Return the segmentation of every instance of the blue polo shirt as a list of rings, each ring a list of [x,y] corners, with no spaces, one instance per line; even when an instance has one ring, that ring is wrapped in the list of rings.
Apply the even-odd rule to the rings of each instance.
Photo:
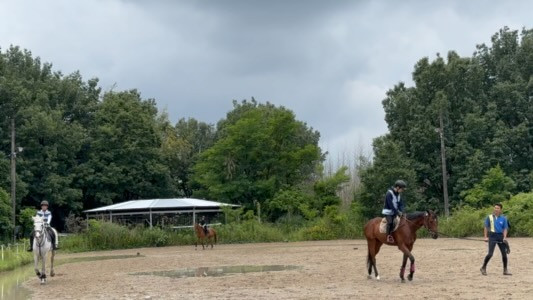
[[[494,215],[492,215],[494,222],[493,229],[495,230],[492,230],[492,228],[490,220],[490,214],[485,220],[485,227],[490,231],[488,232],[503,233],[504,229],[508,229],[508,222],[505,216],[501,215],[497,217]]]

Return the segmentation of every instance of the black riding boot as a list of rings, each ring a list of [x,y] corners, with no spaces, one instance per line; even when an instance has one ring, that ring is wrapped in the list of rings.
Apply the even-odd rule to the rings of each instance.
[[[27,250],[28,252],[32,252],[33,248],[32,250],[33,242],[34,239],[33,236],[34,235],[30,236],[30,240],[29,247]]]
[[[392,233],[394,225],[394,218],[390,217],[387,217],[387,222],[388,220],[387,227],[387,241],[392,243],[394,242],[394,238],[392,237]]]
[[[52,248],[53,250],[57,250],[58,248],[56,246],[56,240],[57,236],[56,238],[54,231],[50,229],[49,231],[50,237],[52,244]]]

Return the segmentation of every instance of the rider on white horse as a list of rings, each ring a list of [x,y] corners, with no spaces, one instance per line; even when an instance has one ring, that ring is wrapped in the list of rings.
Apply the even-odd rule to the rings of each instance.
[[[53,250],[57,250],[58,248],[58,236],[57,232],[54,228],[50,226],[51,222],[52,216],[51,212],[48,209],[49,204],[48,201],[44,200],[41,203],[41,210],[38,211],[36,216],[44,218],[43,219],[43,220],[48,226],[51,232],[53,243]],[[31,252],[33,248],[33,246],[34,232],[32,232],[30,236],[30,243],[28,251]]]

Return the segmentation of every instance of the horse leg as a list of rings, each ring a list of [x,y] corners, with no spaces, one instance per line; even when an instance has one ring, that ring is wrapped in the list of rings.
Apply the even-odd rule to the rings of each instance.
[[[368,279],[372,279],[373,258],[374,252],[374,243],[376,243],[372,240],[367,239],[368,250],[367,259],[367,265],[368,273],[367,277]]]
[[[414,272],[415,270],[415,259],[413,255],[411,253],[412,246],[407,246],[404,244],[400,245],[397,247],[404,253],[404,257],[408,257],[410,261],[410,273],[408,276],[408,280],[411,281],[412,281]]]
[[[55,250],[52,250],[51,253],[51,267],[50,276],[53,277],[55,276],[54,268],[54,264]]]
[[[379,251],[382,244],[377,240],[368,240],[368,255],[367,260],[368,274],[367,278],[370,279],[372,278],[372,270],[374,270],[375,278],[378,280],[380,280],[379,274],[377,269],[376,260],[376,256]]]
[[[410,274],[408,276],[408,280],[411,282],[414,276],[415,268],[415,259],[413,255],[411,253],[409,257],[410,261]],[[413,245],[411,245],[407,248],[409,249],[409,254],[412,251]]]
[[[373,266],[377,281],[378,280],[380,280],[380,277],[378,273],[376,261],[376,257],[380,250],[380,248],[382,245],[382,244],[378,239],[375,244],[375,248],[373,260]]]
[[[405,269],[408,257],[405,253],[403,256],[402,267],[401,265],[400,276],[402,284],[404,281],[405,283],[404,272],[405,274]]]
[[[46,282],[46,255],[41,255],[42,264],[41,279],[41,284],[45,284]]]
[[[38,268],[39,257],[37,253],[36,253],[34,249],[34,270],[37,276],[40,278],[41,274]]]

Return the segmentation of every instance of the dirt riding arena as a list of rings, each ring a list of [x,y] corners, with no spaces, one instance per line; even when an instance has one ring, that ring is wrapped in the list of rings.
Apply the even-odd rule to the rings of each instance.
[[[422,239],[416,242],[413,253],[417,261],[415,277],[412,282],[401,283],[398,277],[402,255],[395,247],[383,246],[377,258],[381,281],[367,279],[366,264],[366,240],[345,240],[312,242],[218,245],[212,250],[195,250],[190,246],[139,249],[72,254],[58,254],[59,259],[85,256],[106,257],[106,259],[61,264],[56,267],[56,277],[50,279],[46,285],[40,285],[36,276],[25,282],[24,286],[33,292],[33,298],[60,299],[372,299],[467,299],[533,299],[533,239],[510,239],[511,249],[509,268],[514,276],[503,276],[500,252],[497,248],[488,268],[488,276],[482,276],[479,271],[486,251],[486,243],[478,241],[439,238],[438,240]],[[203,269],[190,273],[191,277],[171,277],[133,274],[138,272],[173,271],[190,268],[209,267],[215,269],[230,266],[268,266],[291,265],[299,268],[286,270],[228,274],[223,276],[211,276]]]

